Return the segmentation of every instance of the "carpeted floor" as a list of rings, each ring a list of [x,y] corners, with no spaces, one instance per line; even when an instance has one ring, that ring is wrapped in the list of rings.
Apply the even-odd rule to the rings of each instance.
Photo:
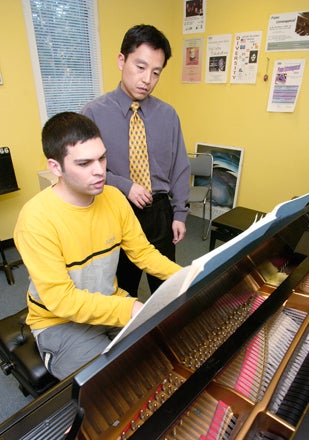
[[[28,275],[25,266],[21,265],[13,270],[15,285],[8,285],[4,272],[0,270],[0,319],[15,313],[22,309],[26,306],[26,293],[28,285]],[[179,264],[183,266],[189,265],[193,260],[208,252],[209,246],[209,238],[205,241],[201,240],[202,223],[202,219],[195,216],[189,216],[187,222],[187,233],[185,239],[176,246],[176,259]],[[0,423],[8,418],[33,400],[31,396],[25,397],[19,389],[17,382],[12,375],[6,376],[0,370],[0,388],[1,392],[0,399]],[[144,302],[149,296],[149,291],[146,277],[143,276],[140,286],[139,298]],[[17,260],[19,257],[16,249],[12,248],[5,251],[8,262]]]
[[[22,265],[13,269],[13,274],[15,281],[15,285],[8,285],[4,271],[0,271],[0,318],[6,317],[23,309],[26,305],[26,293],[28,285],[28,274],[24,265]],[[0,388],[1,392],[0,397],[0,423],[33,400],[31,396],[25,397],[18,387],[18,383],[12,375],[7,376],[0,370]],[[16,249],[6,249],[5,254],[8,262],[19,259]]]

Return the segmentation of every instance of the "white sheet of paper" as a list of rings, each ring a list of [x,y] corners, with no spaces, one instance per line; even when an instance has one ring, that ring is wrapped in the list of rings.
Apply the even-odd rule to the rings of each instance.
[[[159,311],[179,296],[179,294],[182,285],[188,274],[191,270],[191,266],[186,266],[176,273],[163,283],[159,287],[149,298],[145,303],[143,308],[139,310],[139,311],[119,333],[105,349],[104,353],[108,352],[114,345],[134,330],[153,316]]]

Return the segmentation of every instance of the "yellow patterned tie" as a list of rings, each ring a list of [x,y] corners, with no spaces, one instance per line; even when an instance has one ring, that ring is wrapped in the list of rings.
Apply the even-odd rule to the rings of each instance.
[[[151,184],[149,166],[147,147],[145,126],[137,111],[140,106],[139,102],[134,102],[130,105],[133,112],[130,120],[129,135],[129,151],[130,173],[130,179],[146,188],[151,193]]]

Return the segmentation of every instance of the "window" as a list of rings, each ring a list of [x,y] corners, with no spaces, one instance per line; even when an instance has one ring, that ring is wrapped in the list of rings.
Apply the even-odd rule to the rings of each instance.
[[[99,51],[99,42],[97,16],[97,0],[23,0],[23,4],[36,86],[42,123],[58,112],[65,111],[79,111],[84,104],[102,93],[100,60]]]

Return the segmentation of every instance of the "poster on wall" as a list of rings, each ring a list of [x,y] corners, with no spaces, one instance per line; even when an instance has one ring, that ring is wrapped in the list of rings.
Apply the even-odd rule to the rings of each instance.
[[[244,33],[238,33],[235,35],[232,62],[230,82],[236,84],[255,84],[256,80],[259,54],[261,43],[262,32],[257,30],[256,32]]]
[[[203,41],[200,37],[200,39],[185,39],[183,47],[183,57],[182,76],[181,81],[187,83],[201,83],[202,59],[202,51]]]
[[[305,59],[299,59],[297,60],[277,60],[275,63],[270,91],[267,111],[272,112],[294,112],[301,85],[305,66]]]
[[[266,44],[266,51],[292,51],[309,50],[309,11],[303,12],[295,12],[271,15],[269,22]]]
[[[213,174],[213,194],[212,198],[213,206],[213,219],[236,206],[239,185],[243,159],[243,148],[217,145],[204,143],[197,143],[195,150],[198,153],[208,153],[212,154],[214,163]],[[202,208],[195,204],[195,208],[192,204],[192,214],[202,217]],[[196,175],[194,185],[202,185],[204,178]]]
[[[205,32],[206,8],[206,0],[184,0],[184,11],[183,30],[183,34],[201,33]]]
[[[208,36],[207,42],[207,46],[206,77],[206,83],[227,83],[227,73],[229,61],[231,44],[232,36],[230,33],[225,35],[214,35]]]

